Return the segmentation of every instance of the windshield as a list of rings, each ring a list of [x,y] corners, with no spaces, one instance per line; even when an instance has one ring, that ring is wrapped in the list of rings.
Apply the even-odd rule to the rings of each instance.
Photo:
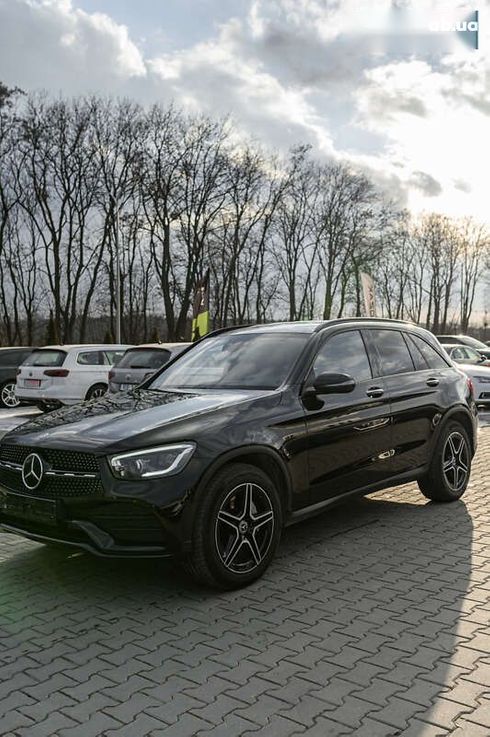
[[[239,334],[227,333],[205,340],[175,362],[154,379],[148,388],[162,390],[167,388],[192,389],[204,388],[219,389],[275,389],[283,383],[310,336],[302,333],[291,334],[279,332],[275,333],[258,333],[248,332]]]
[[[168,360],[170,356],[170,351],[163,349],[146,349],[142,348],[127,351],[117,365],[120,368],[145,369],[157,369],[164,365]]]
[[[40,350],[34,350],[24,361],[23,365],[30,366],[39,366],[43,367],[50,366],[54,366],[58,367],[62,365],[66,357],[66,352],[60,350],[46,349],[42,349]]]
[[[467,336],[469,337],[465,337],[465,343],[469,345],[478,350],[479,349],[488,350],[488,346],[486,345],[481,341],[472,337]]]

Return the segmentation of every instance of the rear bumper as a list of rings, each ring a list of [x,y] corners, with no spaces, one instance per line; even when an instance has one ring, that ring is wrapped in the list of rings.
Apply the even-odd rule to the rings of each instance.
[[[49,387],[45,389],[39,388],[33,388],[17,387],[15,393],[17,398],[22,401],[31,402],[44,402],[48,403],[52,402],[59,403],[66,405],[73,405],[84,400],[84,396],[72,396],[73,389],[69,390],[61,387]]]

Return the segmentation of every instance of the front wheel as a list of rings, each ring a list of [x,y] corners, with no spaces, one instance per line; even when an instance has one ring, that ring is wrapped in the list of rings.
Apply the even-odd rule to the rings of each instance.
[[[443,429],[437,444],[428,474],[418,481],[419,488],[428,499],[439,502],[455,501],[463,495],[468,485],[471,469],[471,448],[468,435],[464,427],[458,422],[452,421]]]
[[[20,400],[16,396],[15,391],[16,387],[16,383],[12,381],[8,381],[3,383],[0,389],[0,406],[7,408],[17,408],[20,404]]]
[[[203,493],[197,507],[194,528],[192,552],[186,562],[186,567],[199,582],[224,589],[232,589],[244,586],[259,578],[270,564],[279,544],[282,525],[282,511],[278,493],[270,478],[259,469],[251,465],[236,463],[226,467],[217,473]]]

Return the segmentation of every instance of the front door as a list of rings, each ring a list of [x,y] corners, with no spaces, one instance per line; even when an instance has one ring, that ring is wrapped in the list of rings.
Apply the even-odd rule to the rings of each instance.
[[[373,378],[373,371],[360,330],[344,330],[330,335],[320,347],[305,381],[304,389],[312,384],[316,376],[326,372],[337,372],[349,374],[357,382],[354,391],[346,394],[330,394],[313,398],[304,398],[308,443],[308,463],[312,504],[382,480],[389,476],[387,460],[391,452],[390,405],[383,378]]]

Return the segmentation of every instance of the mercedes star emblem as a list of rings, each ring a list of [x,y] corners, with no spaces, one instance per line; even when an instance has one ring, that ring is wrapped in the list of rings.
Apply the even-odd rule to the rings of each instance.
[[[40,456],[35,453],[30,453],[25,459],[22,468],[22,479],[25,486],[32,491],[38,487],[42,480],[44,472],[44,465]]]

